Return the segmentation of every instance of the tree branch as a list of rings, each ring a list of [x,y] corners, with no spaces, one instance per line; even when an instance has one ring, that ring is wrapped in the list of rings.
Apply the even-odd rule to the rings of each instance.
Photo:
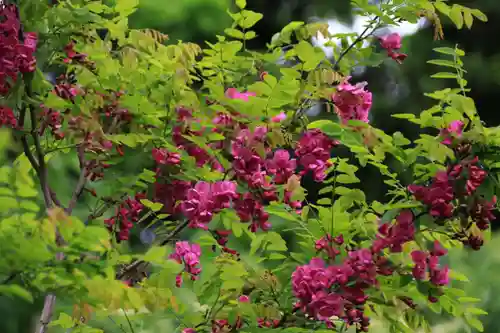
[[[189,221],[185,221],[181,223],[169,234],[168,234],[164,240],[160,242],[160,246],[164,246],[165,245],[173,238],[183,230],[189,223]],[[127,273],[133,270],[143,263],[145,262],[141,260],[136,260],[126,267],[120,272],[117,275],[117,279],[120,280],[125,276],[127,275]]]

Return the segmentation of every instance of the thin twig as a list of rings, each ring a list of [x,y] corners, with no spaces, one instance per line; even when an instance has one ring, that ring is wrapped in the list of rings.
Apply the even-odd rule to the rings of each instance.
[[[127,321],[131,331],[131,333],[135,333],[133,327],[133,326],[125,310],[122,307],[122,310]]]
[[[117,323],[117,322],[113,320],[111,316],[108,316],[109,320],[119,327],[124,333],[128,333],[127,332],[122,325]]]
[[[78,149],[78,154],[80,169],[80,173],[79,178],[71,199],[66,210],[66,214],[71,214],[78,200],[78,199],[82,192],[86,182],[86,173],[87,171],[85,163],[84,152],[84,147],[82,144]]]

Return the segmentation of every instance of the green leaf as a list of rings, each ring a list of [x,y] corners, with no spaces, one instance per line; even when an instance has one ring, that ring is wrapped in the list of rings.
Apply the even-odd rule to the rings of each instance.
[[[339,137],[342,133],[344,131],[342,127],[337,123],[330,120],[318,120],[313,122],[308,125],[308,129],[312,129],[317,128],[327,135],[334,137]]]
[[[249,40],[254,39],[257,35],[255,31],[247,31],[246,33],[245,31],[244,38],[245,40]]]
[[[145,206],[150,209],[154,212],[156,212],[162,209],[163,205],[162,203],[157,203],[149,201],[151,200],[145,199],[141,199],[140,202]]]
[[[257,13],[253,11],[247,10],[243,10],[239,13],[241,14],[241,18],[237,23],[240,27],[244,29],[248,29],[252,27],[259,21],[264,17],[261,13]]]
[[[468,314],[469,313],[476,315],[488,315],[488,312],[478,308],[476,308],[470,307],[472,308],[468,308],[465,310]]]
[[[483,332],[484,330],[483,324],[481,322],[478,318],[470,315],[466,315],[465,318],[467,323],[474,328],[480,332]]]
[[[433,49],[434,51],[440,53],[454,56],[456,54],[455,49],[448,47],[438,47]]]
[[[236,4],[240,9],[244,9],[246,6],[247,5],[246,0],[236,0]]]
[[[50,327],[59,326],[64,329],[70,329],[74,327],[75,326],[75,322],[73,318],[69,315],[63,312],[61,312],[58,319],[56,320],[51,321],[49,325]]]
[[[439,59],[435,59],[427,61],[427,63],[436,65],[441,66],[449,67],[454,68],[456,68],[456,66],[454,62],[449,60]]]
[[[442,79],[459,79],[459,78],[456,73],[444,72],[441,72],[431,75],[431,78]]]
[[[483,22],[487,22],[488,20],[487,16],[481,11],[478,9],[471,9],[471,14],[478,19]]]
[[[336,182],[344,184],[360,183],[360,179],[353,175],[342,174],[336,176]]]
[[[393,136],[394,144],[397,146],[403,146],[408,145],[412,142],[403,136],[405,135],[398,131],[393,134]]]
[[[162,264],[166,260],[167,256],[167,248],[164,246],[152,246],[147,252],[144,256],[142,260],[149,262],[158,264]]]
[[[463,12],[464,21],[468,29],[472,29],[471,28],[473,24],[473,16],[471,10],[467,8],[465,8],[464,7]]]
[[[449,273],[450,278],[458,281],[465,282],[470,282],[468,278],[463,274],[453,270],[450,270]]]
[[[232,28],[226,28],[224,31],[226,35],[227,35],[234,38],[239,39],[245,39],[245,35],[242,31]]]
[[[13,284],[11,285],[0,285],[0,294],[11,296],[19,297],[31,303],[33,303],[33,297],[29,291],[18,285]]]
[[[462,28],[464,23],[464,19],[462,14],[462,10],[460,6],[456,5],[453,5],[451,8],[449,15],[450,18],[459,30],[460,29]]]

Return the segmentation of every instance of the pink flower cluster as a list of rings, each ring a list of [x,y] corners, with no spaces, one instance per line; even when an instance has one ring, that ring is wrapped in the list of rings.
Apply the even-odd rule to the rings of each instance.
[[[299,164],[305,169],[300,174],[304,174],[309,171],[313,173],[313,179],[319,182],[325,179],[327,175],[326,170],[332,165],[329,161],[331,157],[331,150],[334,146],[335,142],[319,130],[317,129],[313,129],[305,132],[297,143],[295,153],[299,160]]]
[[[167,149],[161,148],[155,148],[152,150],[152,154],[154,161],[160,165],[179,165],[181,161],[181,155],[178,153],[173,152],[169,152]]]
[[[337,257],[336,256],[340,254],[340,250],[333,246],[334,244],[338,246],[343,245],[344,241],[342,234],[336,237],[333,237],[329,234],[323,237],[315,243],[315,249],[318,251],[324,251],[328,258],[332,260],[333,260]]]
[[[462,135],[464,124],[462,121],[456,120],[457,121],[452,121],[447,128],[441,130],[439,135],[443,138],[442,143],[446,145],[450,145],[452,142],[453,138],[460,138]]]
[[[401,42],[401,36],[397,33],[392,33],[385,36],[379,38],[380,44],[383,48],[387,50],[387,55],[396,61],[401,64],[405,60],[407,56],[406,54],[400,53],[398,51],[401,47],[402,43]]]
[[[130,229],[134,226],[134,223],[138,221],[141,213],[144,207],[140,200],[145,198],[145,194],[136,194],[134,198],[128,198],[117,208],[115,216],[105,219],[105,223],[110,231],[116,233],[118,241],[128,240],[129,238]]]
[[[440,267],[439,262],[439,258],[447,254],[447,250],[443,248],[439,242],[435,240],[433,249],[429,252],[418,250],[412,252],[411,254],[412,260],[415,264],[412,271],[414,278],[421,281],[427,279],[438,288],[449,284],[449,270],[448,266]],[[429,295],[429,301],[435,301],[435,296]]]
[[[169,258],[174,260],[180,264],[184,264],[184,271],[188,273],[192,280],[196,280],[201,272],[200,262],[201,250],[200,246],[194,243],[192,244],[186,241],[181,241],[176,243],[175,248],[175,252],[170,255]],[[182,284],[182,273],[176,277],[176,284],[179,288]]]
[[[229,181],[222,181],[211,183],[200,181],[191,189],[187,191],[186,199],[181,204],[181,209],[184,214],[189,220],[191,228],[200,228],[206,230],[208,229],[208,224],[212,219],[213,215],[225,208],[229,208],[232,201],[238,198],[236,191],[236,183]]]
[[[357,325],[359,330],[366,331],[369,325],[369,318],[363,314],[363,305],[368,298],[363,290],[377,283],[376,279],[377,267],[372,253],[367,249],[348,252],[348,259],[340,266],[326,266],[322,258],[313,258],[308,265],[299,266],[292,275],[292,290],[298,300],[296,307],[318,320],[326,322],[331,327],[335,326],[330,319],[335,316],[341,318],[349,325]]]
[[[0,106],[0,126],[4,126],[12,128],[16,128],[17,126],[17,119],[14,114],[12,109],[8,107],[4,106]]]
[[[454,199],[454,192],[447,172],[443,171],[439,171],[435,176],[429,186],[411,185],[407,189],[414,195],[417,200],[430,207],[430,215],[438,217],[443,217],[447,218],[452,216],[453,208],[452,200]]]
[[[36,67],[36,61],[34,54],[36,50],[37,38],[37,33],[25,33],[22,37],[24,41],[20,41],[20,36],[21,24],[19,20],[17,7],[12,4],[0,7],[0,16],[2,19],[0,22],[0,31],[3,31],[0,35],[0,95],[6,95],[9,91],[11,87],[11,83],[17,81],[18,73],[24,73],[33,72]]]
[[[414,240],[415,228],[413,221],[414,217],[412,212],[409,210],[403,210],[397,215],[395,224],[387,223],[382,224],[379,228],[377,236],[372,245],[372,250],[377,253],[387,248],[393,253],[398,253],[402,251],[402,246],[408,242]]]
[[[353,85],[348,82],[351,77],[347,77],[344,81],[337,86],[337,91],[332,96],[332,100],[335,106],[335,110],[340,119],[344,124],[351,120],[357,120],[365,122],[369,122],[369,114],[372,104],[372,93],[365,89],[367,83],[365,82]]]
[[[437,217],[443,217],[448,218],[452,216],[454,207],[453,200],[456,196],[465,194],[471,196],[484,181],[487,176],[486,171],[477,166],[478,158],[468,161],[463,161],[452,167],[447,171],[439,171],[434,177],[430,186],[411,185],[407,188],[414,195],[416,199],[422,202],[430,207],[430,215]],[[454,189],[454,184],[460,180],[465,180],[465,188],[462,192],[459,188]]]

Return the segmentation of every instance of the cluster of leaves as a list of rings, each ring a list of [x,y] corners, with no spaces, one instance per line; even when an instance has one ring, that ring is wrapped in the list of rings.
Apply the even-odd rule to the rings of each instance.
[[[132,333],[146,317],[159,313],[182,332],[253,332],[278,329],[288,332],[368,330],[371,318],[385,321],[393,332],[430,331],[424,309],[464,318],[471,326],[481,330],[480,310],[471,305],[463,290],[449,287],[449,279],[465,280],[461,274],[438,263],[450,248],[470,247],[477,250],[489,236],[489,223],[494,220],[497,158],[491,147],[496,146],[500,132],[481,123],[467,89],[460,49],[436,48],[444,58],[428,61],[451,70],[433,75],[438,79],[455,79],[459,86],[427,94],[438,103],[418,116],[411,114],[393,115],[436,131],[412,142],[398,132],[390,135],[368,124],[372,95],[363,84],[352,85],[345,75],[356,65],[375,66],[388,57],[365,43],[380,26],[415,20],[424,12],[438,19],[435,9],[451,18],[459,28],[472,25],[473,16],[485,21],[483,13],[440,1],[395,1],[377,6],[358,0],[359,14],[372,18],[361,35],[329,34],[326,24],[291,22],[269,43],[266,53],[249,50],[245,42],[257,36],[252,29],[263,16],[246,8],[246,0],[236,0],[236,9],[228,13],[234,22],[214,44],[171,43],[167,37],[151,30],[129,30],[126,18],[136,10],[137,1],[60,1],[56,5],[34,0],[2,5],[2,15],[9,18],[1,23],[17,35],[0,37],[0,47],[9,51],[0,57],[13,73],[0,78],[6,89],[1,98],[0,122],[24,148],[13,164],[0,169],[2,273],[5,277],[0,292],[32,299],[34,295],[46,295],[37,333],[57,326],[77,332],[101,332],[98,319],[124,315]],[[76,158],[80,173],[68,202],[52,188],[59,179],[50,176],[50,165],[56,156]],[[357,184],[355,159],[361,167],[375,166],[390,187],[387,200],[368,202]],[[147,253],[133,253],[125,246],[131,228],[146,228],[147,221],[161,224]],[[314,180],[325,184],[320,194],[328,195],[315,204],[307,202],[300,176],[312,173]],[[304,112],[318,101],[327,101],[334,111],[332,119],[308,123]],[[319,34],[341,40],[341,47],[334,47],[334,62],[308,41]],[[380,37],[378,41],[389,57],[404,62],[399,35]],[[298,240],[297,244],[287,243],[272,225],[278,219],[284,220]],[[73,313],[61,312],[58,319],[51,318],[57,296],[69,299],[75,306]],[[119,171],[137,157],[152,162],[131,177]],[[398,173],[387,162],[390,158],[413,177],[414,184],[403,184]],[[175,242],[183,229],[201,229],[199,238]],[[352,160],[330,156],[334,145],[346,147],[352,154]],[[52,83],[46,79],[45,71],[56,68],[63,73]],[[38,36],[35,65],[21,66],[34,52],[34,36]],[[90,203],[78,218],[74,208]]]

